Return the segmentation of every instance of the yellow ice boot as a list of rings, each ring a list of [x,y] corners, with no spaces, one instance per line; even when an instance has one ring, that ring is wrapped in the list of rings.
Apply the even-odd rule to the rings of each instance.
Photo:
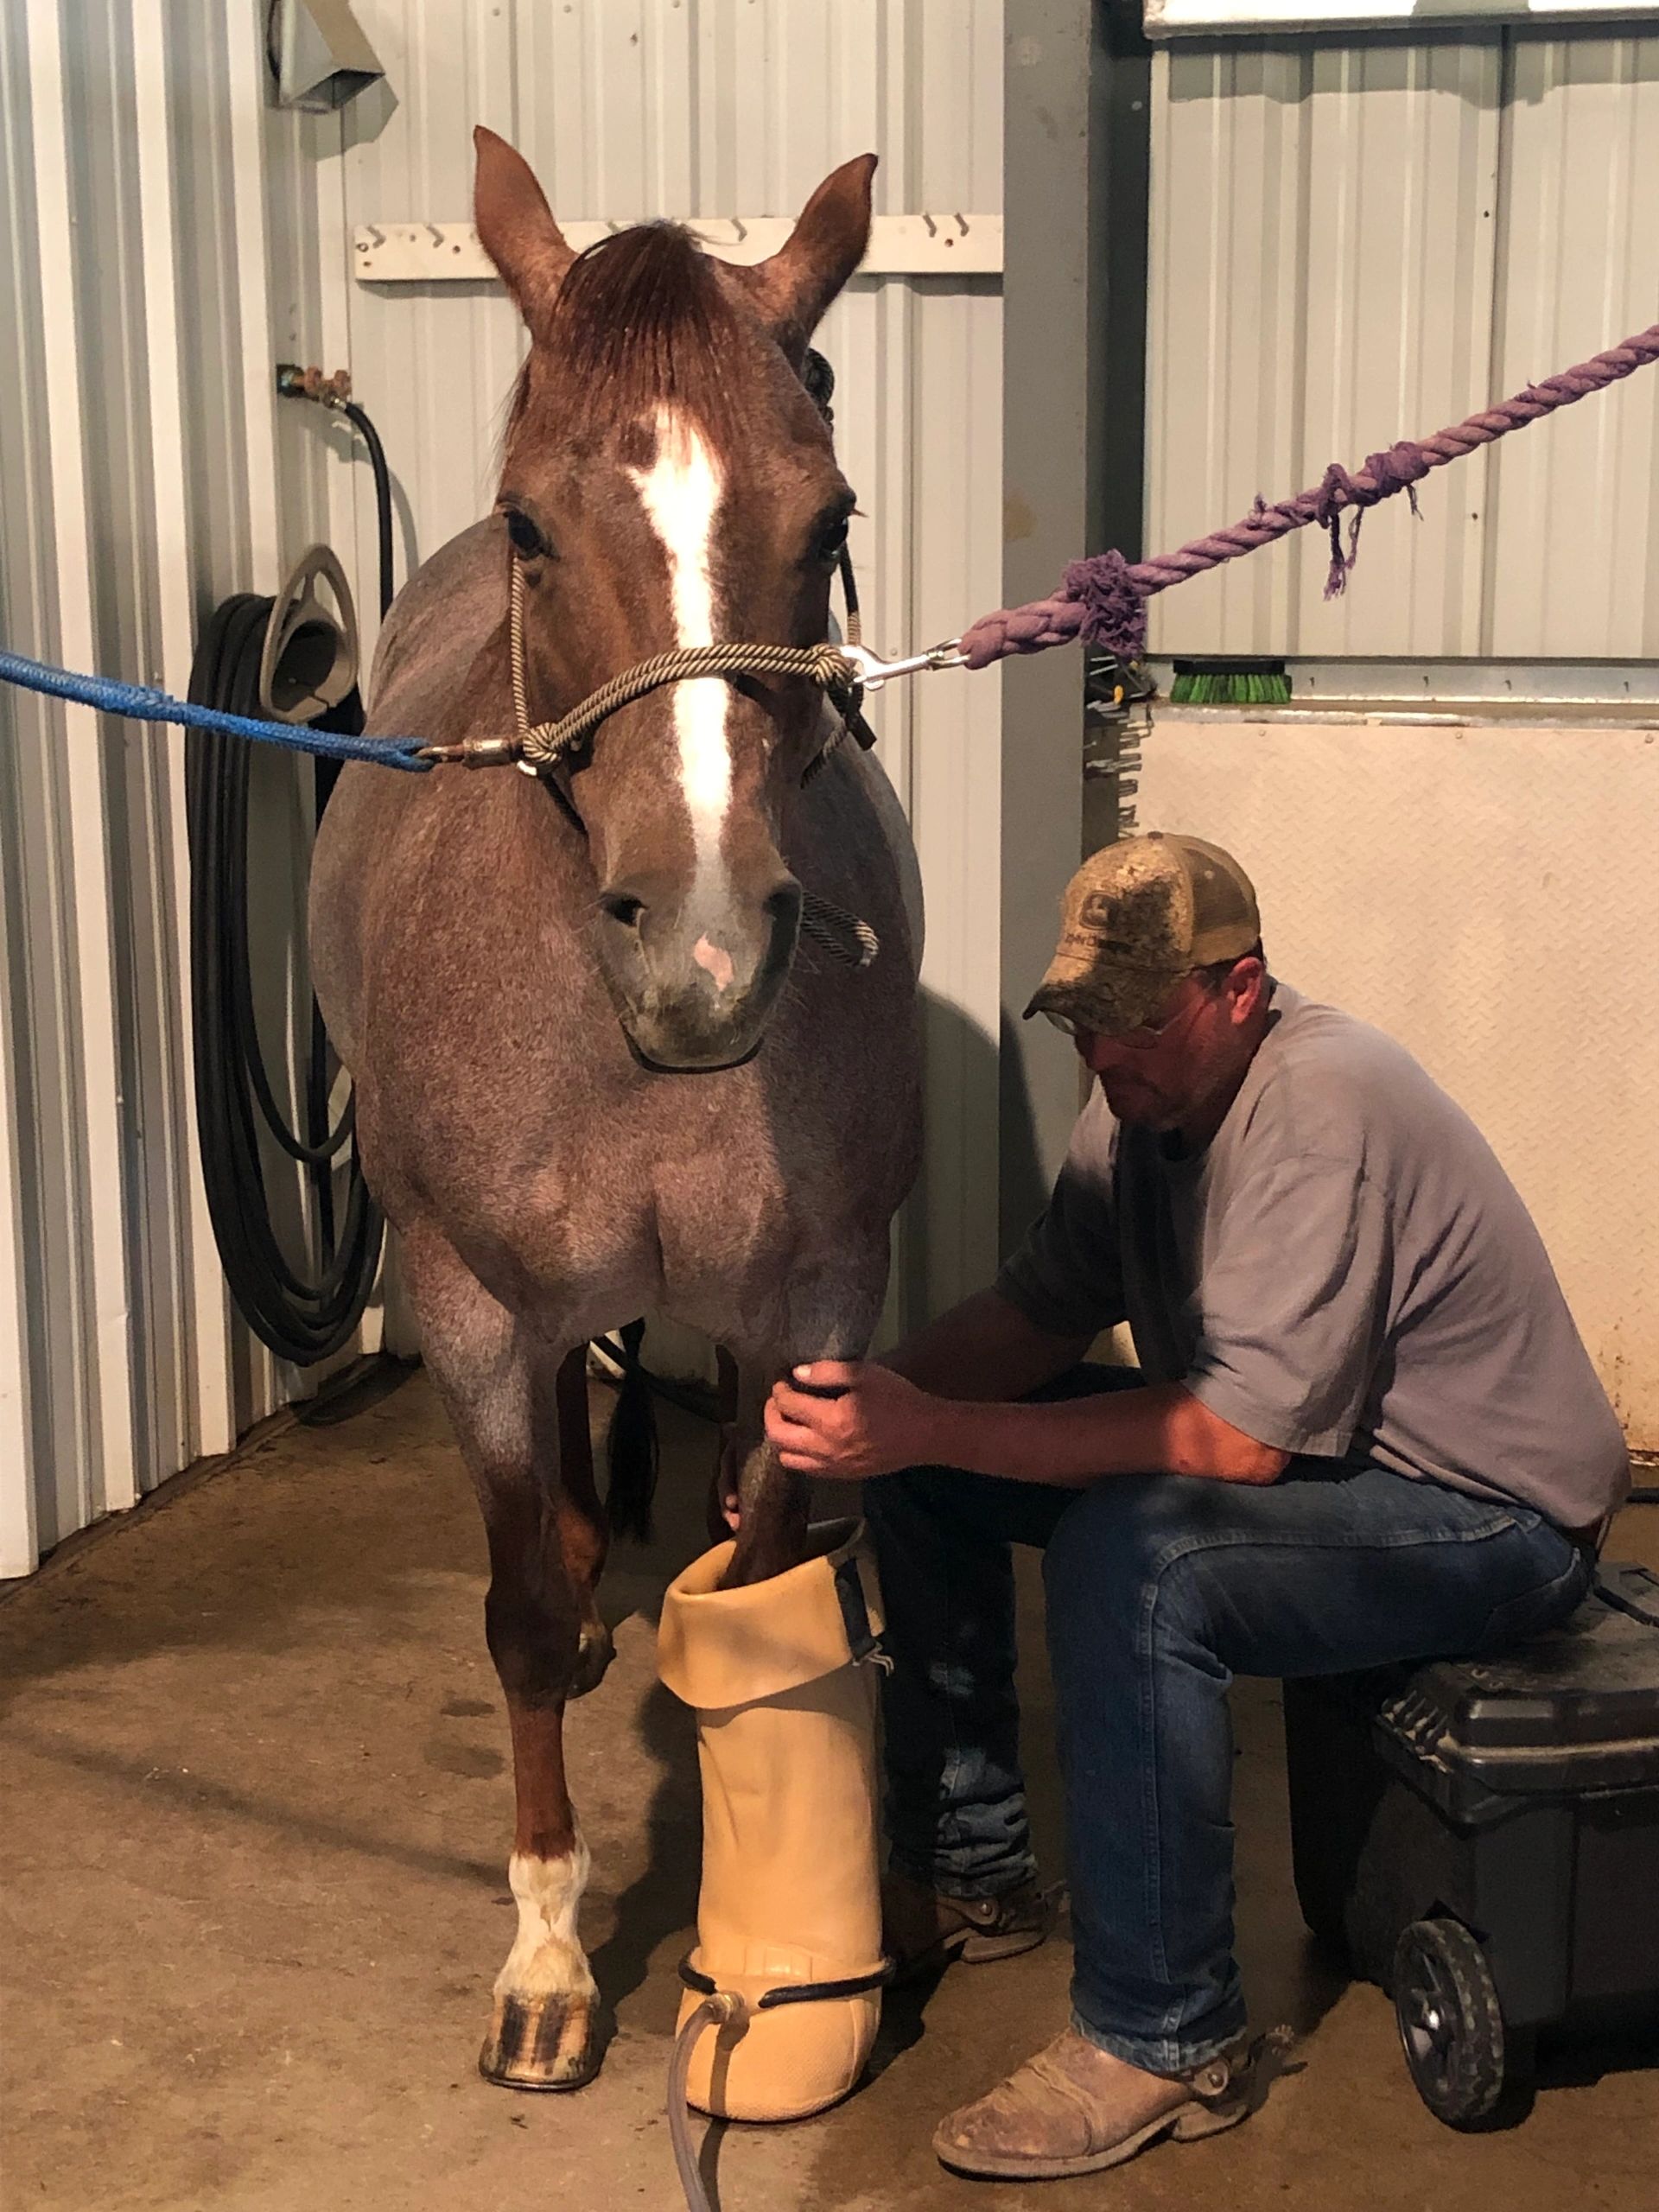
[[[880,1942],[873,1667],[880,1622],[877,1582],[859,1525],[840,1521],[812,1530],[812,1558],[761,1584],[719,1589],[734,1547],[722,1543],[688,1567],[666,1592],[658,1635],[659,1674],[669,1688],[696,1710],[703,1800],[703,1855],[697,1944],[683,1967],[683,2027],[703,1999],[718,1991],[743,1999],[742,2011],[725,2027],[707,2026],[692,2047],[687,2093],[692,2104],[718,2117],[758,2121],[802,2117],[831,2105],[855,2086],[876,2036],[886,1967]]]

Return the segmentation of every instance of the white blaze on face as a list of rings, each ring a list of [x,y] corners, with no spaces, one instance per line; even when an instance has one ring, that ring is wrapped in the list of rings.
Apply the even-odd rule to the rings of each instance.
[[[677,646],[691,647],[715,643],[713,580],[713,524],[723,487],[720,469],[696,426],[664,408],[658,416],[656,457],[651,469],[631,471],[667,558]],[[732,759],[727,726],[731,690],[722,678],[683,681],[671,687],[683,785],[691,820],[698,873],[718,868],[721,833],[729,808],[732,786]]]

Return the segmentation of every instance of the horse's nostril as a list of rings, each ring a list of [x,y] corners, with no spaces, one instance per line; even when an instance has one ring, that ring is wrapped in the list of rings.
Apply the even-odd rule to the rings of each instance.
[[[645,910],[644,902],[637,897],[625,893],[601,892],[599,903],[608,916],[625,927],[636,928]]]

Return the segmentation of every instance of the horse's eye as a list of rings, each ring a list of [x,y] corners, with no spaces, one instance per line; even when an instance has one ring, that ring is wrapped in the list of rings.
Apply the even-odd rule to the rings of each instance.
[[[536,558],[551,550],[540,528],[524,510],[509,506],[505,512],[509,537],[516,551],[524,558]]]
[[[824,565],[832,567],[838,562],[847,548],[849,535],[849,518],[843,516],[833,522],[821,532],[817,550],[817,557]]]

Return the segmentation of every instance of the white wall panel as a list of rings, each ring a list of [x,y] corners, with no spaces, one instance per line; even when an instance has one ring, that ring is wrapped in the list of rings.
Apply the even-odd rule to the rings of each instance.
[[[1356,469],[1372,449],[1433,431],[1649,324],[1659,311],[1659,38],[1555,37],[1498,30],[1161,48],[1154,59],[1147,550],[1164,550],[1243,515],[1257,493],[1275,499],[1317,483],[1332,459]],[[1659,378],[1651,372],[1430,477],[1418,521],[1401,497],[1366,520],[1361,569],[1344,598],[1323,601],[1329,548],[1315,529],[1157,600],[1151,628],[1155,649],[1336,658],[1644,657],[1659,637],[1659,524],[1653,499]]]
[[[14,905],[21,1032],[29,1027],[20,1130],[24,1235],[50,1275],[51,1303],[32,1300],[33,1360],[45,1385],[30,1398],[56,1449],[35,1490],[40,1541],[134,1498],[137,1473],[124,1230],[125,1202],[111,859],[105,832],[107,785],[115,765],[90,712],[29,701],[16,711],[16,806],[6,890]],[[20,550],[35,572],[20,593],[51,655],[89,666],[94,652],[95,548],[88,529],[88,477],[75,246],[79,138],[71,109],[79,86],[66,67],[52,0],[36,0],[10,19],[16,163],[33,169],[30,236],[11,232],[19,265],[13,283],[38,344],[24,346],[22,442],[34,448],[19,476],[27,538]]]
[[[18,1141],[13,994],[10,988],[0,988],[0,1467],[7,1471],[0,1478],[0,1579],[20,1576],[32,1571],[39,1554],[38,1510],[35,1482],[31,1479],[33,1378],[29,1336],[29,1296],[21,1202],[22,1159]],[[11,972],[8,902],[0,899],[0,982],[8,982]]]
[[[1160,50],[1154,59],[1152,238],[1149,261],[1146,550],[1166,550],[1247,513],[1258,493],[1271,499],[1301,486],[1301,340],[1306,183],[1300,118],[1308,87],[1306,56],[1297,49],[1231,48]],[[1149,636],[1154,650],[1263,650],[1291,632],[1305,548],[1294,543],[1194,579],[1151,602]]]
[[[326,503],[326,477],[296,467],[295,493],[279,502],[273,440],[271,283],[316,266],[319,220],[315,162],[300,181],[308,228],[269,190],[265,144],[297,146],[296,118],[266,115],[259,0],[33,0],[0,13],[0,630],[11,648],[79,669],[185,690],[197,623],[232,590],[275,587],[287,531],[304,536]],[[0,827],[8,1011],[0,1122],[1,1227],[17,1263],[16,1293],[0,1296],[0,1436],[29,1440],[0,1459],[0,1573],[27,1572],[34,1554],[233,1438],[300,1386],[232,1325],[194,1159],[188,1002],[183,747],[178,734],[99,716],[0,690]]]
[[[1659,320],[1659,32],[1636,38],[1518,36],[1512,41],[1503,200],[1507,233],[1494,376],[1501,392],[1576,362]],[[1487,577],[1491,652],[1497,656],[1659,657],[1659,368],[1649,368],[1503,444],[1495,453],[1496,515]]]
[[[1139,826],[1211,836],[1237,854],[1258,885],[1269,962],[1284,980],[1379,1027],[1405,1044],[1481,1127],[1534,1215],[1586,1343],[1635,1447],[1659,1451],[1659,1148],[1653,1141],[1659,1075],[1659,740],[1640,729],[1218,723],[1160,716],[1144,743],[1135,805]]]
[[[1318,481],[1332,458],[1354,469],[1369,453],[1461,418],[1486,404],[1490,371],[1501,51],[1496,36],[1445,43],[1313,48],[1306,119],[1308,172],[1301,450],[1287,493]],[[1420,487],[1421,518],[1414,520],[1403,495],[1365,521],[1366,561],[1353,589],[1325,603],[1329,542],[1315,529],[1297,538],[1298,598],[1290,651],[1302,656],[1470,655],[1478,652],[1487,457],[1477,454]]]

